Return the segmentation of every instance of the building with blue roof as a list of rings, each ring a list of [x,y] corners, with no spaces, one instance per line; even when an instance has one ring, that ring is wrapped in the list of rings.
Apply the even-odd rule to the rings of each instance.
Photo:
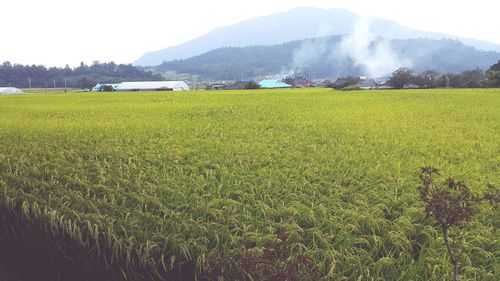
[[[260,88],[268,89],[279,88],[291,88],[292,86],[283,82],[280,80],[263,80],[259,82]]]

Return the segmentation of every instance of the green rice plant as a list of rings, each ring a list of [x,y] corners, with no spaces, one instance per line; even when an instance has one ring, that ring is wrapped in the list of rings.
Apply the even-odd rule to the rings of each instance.
[[[444,280],[453,278],[448,256],[439,231],[428,224],[414,188],[418,183],[417,168],[431,163],[468,182],[476,195],[486,193],[488,184],[498,186],[500,179],[498,171],[500,127],[500,92],[495,89],[460,90],[336,91],[329,89],[292,89],[282,90],[145,93],[49,94],[0,97],[0,264],[17,273],[53,280],[207,280],[206,263],[214,256],[226,259],[240,253],[260,253],[276,240],[276,229],[282,229],[288,235],[287,250],[291,262],[301,254],[309,257],[321,280]],[[499,209],[488,204],[481,204],[474,220],[463,226],[463,257],[460,276],[469,280],[497,280],[500,275]]]

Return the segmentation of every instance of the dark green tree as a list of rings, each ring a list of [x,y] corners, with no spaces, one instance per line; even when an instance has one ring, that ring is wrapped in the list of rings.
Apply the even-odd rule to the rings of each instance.
[[[37,88],[54,87],[54,82],[57,87],[61,87],[66,86],[70,88],[89,88],[98,83],[116,83],[126,81],[130,81],[163,80],[162,76],[130,65],[118,65],[113,62],[107,63],[100,63],[96,61],[90,66],[86,66],[83,62],[77,67],[73,69],[67,65],[63,68],[54,67],[48,68],[44,66],[13,64],[6,62],[0,65],[0,86],[10,86],[24,88],[32,87]]]
[[[245,86],[245,89],[259,89],[260,87],[261,86],[257,83],[253,81],[248,82]]]
[[[482,87],[482,82],[483,82],[485,78],[485,72],[479,69],[473,69],[475,70],[471,70],[465,71],[460,74],[461,78],[461,81],[460,86],[463,88],[478,88]]]
[[[288,76],[286,77],[281,81],[289,85],[292,85],[293,86],[295,82],[295,80],[292,76]]]
[[[437,71],[431,70],[427,70],[418,74],[415,78],[415,84],[422,88],[436,88],[438,85],[439,74]]]
[[[489,69],[489,71],[500,71],[500,59],[496,64],[492,65]]]
[[[415,75],[414,77],[413,72],[410,68],[406,67],[401,67],[393,72],[392,75],[389,80],[389,84],[398,89],[404,88],[404,87],[409,85],[415,81]]]
[[[498,62],[490,67],[486,73],[486,79],[484,83],[486,87],[500,87],[500,59]]]
[[[435,87],[442,88],[449,87],[449,79],[448,75],[442,75],[438,77],[435,84],[437,86]]]

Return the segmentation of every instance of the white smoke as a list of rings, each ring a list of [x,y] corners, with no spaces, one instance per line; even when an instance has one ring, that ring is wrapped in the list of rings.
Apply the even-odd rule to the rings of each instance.
[[[334,47],[328,44],[327,40],[321,39],[313,39],[307,40],[294,52],[291,69],[281,72],[288,75],[292,75],[322,60],[328,60],[336,62],[343,58],[349,58],[356,66],[360,66],[365,72],[365,74],[371,77],[383,77],[389,75],[398,68],[404,66],[410,67],[412,64],[408,59],[404,59],[400,57],[393,51],[390,40],[376,37],[370,31],[370,21],[366,18],[360,18],[354,25],[352,34],[344,36],[339,44]],[[323,27],[321,32],[324,36],[329,32]]]
[[[292,76],[296,73],[300,73],[303,69],[313,65],[319,60],[323,58],[328,55],[329,51],[330,51],[326,41],[320,38],[324,37],[331,35],[334,31],[333,26],[324,24],[319,26],[314,38],[319,38],[321,39],[310,39],[305,41],[299,48],[294,51],[291,67],[291,69],[284,70],[283,68],[282,73],[287,75]]]
[[[295,50],[293,57],[292,65],[292,69],[289,74],[292,75],[296,72],[300,72],[301,70],[310,66],[317,62],[320,58],[325,56],[328,52],[328,46],[324,40],[319,40],[311,39],[313,40],[308,40],[303,43],[299,49]]]
[[[412,64],[408,60],[400,58],[392,49],[390,40],[381,38],[377,39],[370,31],[370,21],[366,18],[360,18],[355,24],[353,33],[343,38],[339,46],[341,55],[351,58],[356,65],[362,66],[370,77],[381,77],[389,74],[396,69],[402,66],[409,66]]]

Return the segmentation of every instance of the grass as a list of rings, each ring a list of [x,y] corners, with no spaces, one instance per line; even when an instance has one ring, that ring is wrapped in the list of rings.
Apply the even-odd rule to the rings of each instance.
[[[429,226],[416,191],[420,166],[435,166],[458,179],[464,180],[480,194],[489,184],[500,185],[500,90],[422,90],[338,92],[325,89],[300,90],[210,91],[182,93],[95,93],[0,96],[0,210],[0,235],[13,245],[4,257],[26,252],[33,257],[32,265],[45,259],[55,272],[62,263],[70,272],[57,273],[68,277],[78,267],[78,276],[91,276],[92,271],[108,274],[108,278],[133,280],[204,277],[204,266],[213,254],[228,256],[249,249],[259,249],[274,239],[278,227],[287,230],[291,254],[305,253],[312,257],[324,280],[450,280],[452,272],[437,228]],[[464,231],[465,244],[462,276],[469,280],[497,280],[500,275],[499,208],[485,209]],[[22,256],[14,259],[18,265],[24,261]],[[42,243],[46,248],[31,248]]]

